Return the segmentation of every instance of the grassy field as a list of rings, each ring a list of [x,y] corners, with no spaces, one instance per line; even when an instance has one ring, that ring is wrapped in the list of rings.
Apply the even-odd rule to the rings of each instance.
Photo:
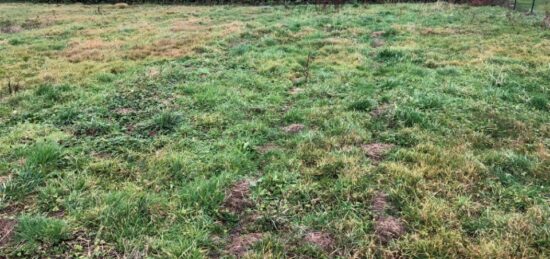
[[[338,12],[310,7],[252,7],[132,6],[121,10],[110,6],[0,4],[0,221],[0,257],[129,257],[190,258],[219,257],[370,258],[374,257],[541,258],[550,257],[550,31],[541,27],[542,16],[527,16],[498,8],[435,4],[346,6]]]

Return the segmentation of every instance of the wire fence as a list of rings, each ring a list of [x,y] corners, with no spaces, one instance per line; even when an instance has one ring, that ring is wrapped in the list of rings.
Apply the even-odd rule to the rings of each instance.
[[[550,0],[510,0],[510,8],[517,11],[529,13],[533,14],[534,13],[540,13],[544,14],[546,12],[550,12]]]

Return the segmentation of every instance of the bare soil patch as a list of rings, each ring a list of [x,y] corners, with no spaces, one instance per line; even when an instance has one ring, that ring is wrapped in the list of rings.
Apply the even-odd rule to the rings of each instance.
[[[278,148],[279,147],[275,144],[271,143],[268,143],[264,145],[257,148],[257,151],[261,154],[265,154]]]
[[[387,243],[394,239],[397,239],[402,236],[405,232],[405,228],[403,223],[400,219],[390,216],[385,217],[380,217],[375,220],[375,233],[379,241],[383,244]]]
[[[15,220],[9,219],[0,219],[0,247],[1,247],[8,243],[11,239],[14,233],[14,231],[16,224],[17,224]]]
[[[306,234],[305,239],[306,242],[313,244],[321,248],[326,251],[333,249],[335,241],[329,233],[318,231],[314,232],[310,232]]]
[[[386,33],[383,31],[376,31],[371,33],[371,37],[376,38],[378,38],[384,35]]]
[[[115,110],[115,113],[118,115],[128,115],[136,112],[135,111],[135,110],[131,108],[119,108]]]
[[[376,216],[380,216],[384,214],[385,211],[388,207],[387,194],[386,194],[382,192],[377,192],[373,198],[372,202],[371,203],[371,209],[374,213]]]
[[[382,105],[377,107],[373,110],[370,113],[370,114],[373,118],[377,118],[382,116],[386,114],[390,109],[390,106],[386,104],[387,105]]]
[[[306,127],[302,124],[292,124],[290,125],[282,128],[282,130],[286,133],[297,133],[303,130]]]
[[[64,217],[65,217],[65,212],[64,210],[61,210],[57,211],[49,213],[49,216],[54,218],[61,219]]]
[[[542,24],[544,28],[549,29],[550,29],[550,12],[548,15],[547,13],[544,19]]]
[[[244,209],[252,206],[252,202],[249,200],[250,190],[250,183],[246,180],[242,180],[233,185],[230,189],[228,193],[224,202],[224,208],[228,210],[233,213],[242,213]]]
[[[393,144],[376,143],[372,143],[370,144],[365,144],[361,146],[364,152],[366,152],[367,156],[371,159],[376,163],[380,162],[383,158],[394,146]]]
[[[22,31],[22,27],[18,25],[13,25],[9,24],[11,25],[4,25],[0,27],[0,31],[1,33],[10,34],[17,33]]]
[[[290,89],[289,92],[292,95],[296,95],[300,94],[304,92],[304,89],[295,87],[295,88]]]
[[[63,241],[61,245],[67,247],[67,251],[62,258],[71,258],[80,256],[90,258],[122,258],[122,255],[117,253],[114,247],[107,244],[103,241],[96,242],[93,237],[91,237],[83,231],[78,231],[72,235],[71,239]]]
[[[160,75],[160,70],[156,68],[150,68],[147,72],[147,76],[151,78],[155,78]]]
[[[231,238],[231,241],[227,248],[227,250],[230,254],[238,257],[239,258],[243,256],[250,248],[250,247],[263,238],[263,234],[261,233],[251,233],[247,234],[241,235],[236,235]]]
[[[371,44],[371,45],[373,48],[377,48],[381,47],[385,45],[385,41],[384,40],[379,38],[374,38]]]

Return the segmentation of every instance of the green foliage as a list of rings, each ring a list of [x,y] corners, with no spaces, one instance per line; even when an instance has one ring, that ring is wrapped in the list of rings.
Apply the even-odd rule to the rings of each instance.
[[[154,117],[153,122],[152,121],[150,128],[154,130],[165,131],[170,131],[176,128],[181,120],[181,116],[175,113],[171,112],[163,112]]]
[[[45,168],[53,168],[57,166],[62,156],[62,148],[57,143],[50,141],[41,141],[29,147],[23,151],[25,156],[25,165],[31,168],[38,168],[36,169]]]
[[[33,169],[26,168],[17,172],[10,181],[0,186],[0,193],[4,202],[12,200],[20,200],[25,198],[36,190],[36,188],[44,183],[44,175],[37,170]]]
[[[378,102],[377,104],[376,100],[370,99],[367,99],[363,100],[359,100],[351,103],[349,107],[349,109],[359,111],[366,111],[366,112],[370,111],[378,106]]]
[[[18,222],[15,236],[18,241],[25,242],[32,244],[39,243],[44,243],[50,245],[54,245],[69,237],[69,230],[67,225],[63,220],[47,218],[42,216],[35,216],[25,215],[18,218]]]

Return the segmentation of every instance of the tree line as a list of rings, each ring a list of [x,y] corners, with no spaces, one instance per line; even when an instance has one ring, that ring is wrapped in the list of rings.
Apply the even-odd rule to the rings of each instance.
[[[267,5],[288,5],[295,4],[293,5],[308,4],[326,4],[361,3],[402,3],[409,2],[424,3],[435,2],[438,0],[18,0],[6,1],[0,0],[0,2],[23,2],[40,3],[63,4],[77,3],[88,4],[114,4],[118,3],[135,4],[197,4],[206,5],[229,4]],[[448,0],[448,2],[455,3],[468,3],[473,0]]]

